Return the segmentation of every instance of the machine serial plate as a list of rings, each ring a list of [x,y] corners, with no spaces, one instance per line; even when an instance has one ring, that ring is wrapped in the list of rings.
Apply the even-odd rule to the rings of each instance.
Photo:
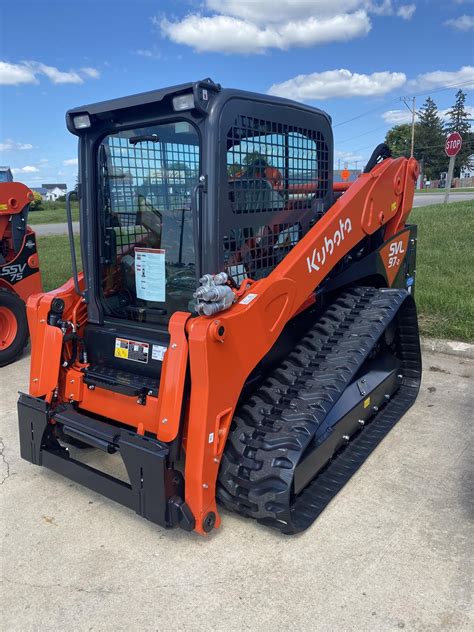
[[[115,338],[115,349],[114,356],[121,359],[130,360],[143,363],[148,363],[149,345],[148,343],[140,342],[132,340],[120,338]]]

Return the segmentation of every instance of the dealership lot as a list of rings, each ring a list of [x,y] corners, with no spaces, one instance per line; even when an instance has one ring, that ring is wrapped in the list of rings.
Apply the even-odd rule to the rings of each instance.
[[[469,478],[472,462],[473,360],[428,353],[424,355],[424,377],[419,399],[312,527],[300,536],[289,538],[224,511],[222,527],[206,539],[177,530],[168,532],[144,521],[130,511],[67,480],[19,459],[16,414],[17,391],[27,388],[28,357],[0,371],[0,418],[3,453],[2,472],[2,578],[3,628],[7,630],[72,629],[79,630],[158,630],[169,629],[254,630],[336,630],[356,628],[366,630],[472,630],[471,554],[473,509]]]

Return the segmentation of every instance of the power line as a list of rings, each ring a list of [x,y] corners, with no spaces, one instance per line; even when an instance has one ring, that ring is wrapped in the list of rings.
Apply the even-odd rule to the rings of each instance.
[[[343,144],[351,141],[358,138],[369,134],[380,130],[381,129],[386,127],[386,123],[384,125],[371,129],[370,130],[352,137],[348,139],[345,139],[341,141],[338,141],[337,145]]]
[[[376,107],[366,111],[356,116],[341,122],[333,125],[333,128],[343,125],[366,116],[374,112],[387,107],[393,103],[399,102],[400,96]],[[472,83],[472,80],[468,80],[463,82],[449,85],[445,87],[410,95],[406,95],[410,98],[434,94]]]

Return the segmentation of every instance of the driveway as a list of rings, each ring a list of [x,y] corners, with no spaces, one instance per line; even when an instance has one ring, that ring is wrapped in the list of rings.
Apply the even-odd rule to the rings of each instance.
[[[223,511],[223,526],[206,538],[176,530],[166,532],[124,508],[49,471],[19,459],[16,413],[17,391],[27,388],[28,358],[0,371],[0,432],[3,444],[2,526],[3,542],[2,586],[3,630],[215,630],[300,631],[474,630],[471,584],[472,571],[473,507],[469,483],[472,461],[468,443],[472,437],[473,361],[429,353],[424,355],[424,376],[420,398],[309,530],[297,537],[285,537],[251,521]]]

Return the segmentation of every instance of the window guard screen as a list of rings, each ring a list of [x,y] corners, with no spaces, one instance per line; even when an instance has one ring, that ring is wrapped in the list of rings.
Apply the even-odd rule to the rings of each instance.
[[[226,230],[223,239],[225,269],[238,284],[246,278],[259,279],[269,274],[272,270],[320,217],[323,211],[322,201],[328,194],[329,153],[327,144],[321,132],[292,125],[273,122],[240,114],[227,132],[227,185],[230,213],[226,214],[225,222]]]
[[[193,221],[191,210],[191,192],[199,177],[199,143],[197,133],[189,123],[178,122],[121,132],[107,136],[99,147],[99,214],[101,227],[102,297],[106,313],[118,317],[166,324],[171,314],[177,310],[188,310],[196,284]],[[137,274],[138,253],[148,252],[147,264],[142,266],[143,277]]]

